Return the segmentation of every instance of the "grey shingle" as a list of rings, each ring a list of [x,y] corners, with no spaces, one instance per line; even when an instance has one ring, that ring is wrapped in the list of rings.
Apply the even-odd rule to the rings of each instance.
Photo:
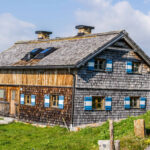
[[[54,47],[58,48],[58,49],[41,60],[37,63],[32,65],[37,66],[42,66],[61,65],[74,65],[84,58],[93,53],[99,48],[101,47],[110,41],[117,36],[118,36],[121,31],[117,31],[115,32],[111,32],[99,34],[92,34],[87,36],[79,37],[74,37],[64,38],[54,39],[42,41],[36,40],[29,41],[23,42],[25,41],[15,43],[11,48],[0,53],[0,66],[13,66],[13,64],[19,61],[24,57],[27,52],[29,52],[35,48],[41,48]],[[32,64],[25,64],[27,65],[31,65]]]

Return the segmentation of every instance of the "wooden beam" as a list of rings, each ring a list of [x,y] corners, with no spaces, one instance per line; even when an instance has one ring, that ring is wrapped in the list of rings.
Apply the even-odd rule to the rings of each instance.
[[[113,124],[113,120],[109,120],[109,124],[110,136],[110,150],[115,150],[114,143],[114,137]]]
[[[113,50],[117,50],[128,51],[126,52],[130,51],[133,51],[133,49],[122,48],[116,47],[110,47],[112,46],[108,47],[107,49]]]

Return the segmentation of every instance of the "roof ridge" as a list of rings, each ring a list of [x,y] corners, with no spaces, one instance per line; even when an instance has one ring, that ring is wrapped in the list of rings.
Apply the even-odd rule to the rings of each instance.
[[[111,31],[107,32],[95,33],[81,36],[77,36],[63,37],[50,39],[41,40],[43,39],[37,40],[38,39],[34,40],[22,41],[18,41],[14,43],[16,44],[24,44],[33,43],[48,42],[59,41],[64,40],[68,40],[79,39],[90,38],[98,36],[108,35],[113,34],[117,34],[121,33],[128,34],[125,30],[118,30],[116,31]]]

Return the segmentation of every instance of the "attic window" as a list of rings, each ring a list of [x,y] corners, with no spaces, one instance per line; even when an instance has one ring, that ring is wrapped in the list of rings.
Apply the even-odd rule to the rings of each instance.
[[[133,73],[140,73],[140,62],[132,62],[132,65]]]
[[[49,47],[47,48],[42,51],[37,55],[36,55],[34,59],[41,59],[45,57],[51,53],[55,50],[57,49],[53,47]]]
[[[142,66],[141,62],[133,61],[127,61],[126,64],[126,72],[130,74],[132,73],[135,74],[141,73],[142,69],[141,71],[142,67]]]
[[[106,60],[104,59],[96,59],[95,62],[95,67],[94,65],[95,70],[103,70],[101,71],[105,70],[106,62]]]

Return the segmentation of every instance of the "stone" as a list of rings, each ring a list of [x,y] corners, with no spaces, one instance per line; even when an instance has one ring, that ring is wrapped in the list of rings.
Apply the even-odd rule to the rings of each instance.
[[[139,120],[134,120],[134,130],[135,136],[143,138],[145,137],[145,120],[143,119],[137,119]]]
[[[14,122],[14,118],[7,117],[3,117],[2,116],[3,120],[0,120],[0,124],[8,124]]]
[[[150,146],[149,146],[144,150],[150,150]]]
[[[100,140],[98,141],[99,149],[100,150],[110,150],[110,140]],[[120,140],[116,140],[114,141],[115,149],[116,150],[120,150]]]

